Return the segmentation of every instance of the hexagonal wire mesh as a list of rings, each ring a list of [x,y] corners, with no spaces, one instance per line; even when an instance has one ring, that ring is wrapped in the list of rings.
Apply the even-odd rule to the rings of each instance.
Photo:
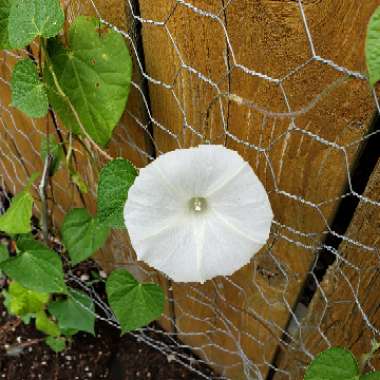
[[[161,323],[165,331],[150,326],[132,334],[205,378],[260,379],[300,379],[306,365],[317,352],[332,345],[343,345],[359,353],[367,352],[372,338],[378,338],[379,314],[376,299],[371,293],[380,288],[376,227],[379,202],[376,146],[378,131],[373,119],[380,110],[376,93],[370,88],[365,74],[364,43],[367,22],[379,1],[358,2],[349,0],[314,1],[188,0],[64,0],[63,4],[69,21],[79,14],[92,14],[124,36],[133,56],[134,74],[128,106],[107,152],[114,157],[121,156],[131,159],[137,166],[143,166],[165,151],[206,143],[222,144],[238,151],[250,163],[269,193],[275,217],[269,242],[250,264],[230,277],[214,279],[203,285],[176,284],[136,261],[125,232],[116,231],[97,260],[106,268],[125,266],[140,278],[160,281],[169,301]],[[1,186],[13,195],[22,187],[30,174],[43,166],[39,152],[41,137],[49,133],[66,142],[69,133],[51,113],[47,119],[31,121],[10,106],[9,81],[13,64],[28,52],[20,51],[3,53],[1,80],[0,170]],[[66,210],[83,204],[93,211],[98,171],[106,161],[98,151],[92,152],[92,162],[82,146],[74,141],[76,166],[89,187],[89,194],[81,194],[62,170],[52,178],[49,187],[49,206],[54,226],[58,227]],[[117,326],[116,318],[93,289],[69,272],[68,279],[88,292],[103,312],[96,316]],[[204,363],[215,369],[214,377],[204,373],[198,363]],[[190,348],[195,356],[179,349]],[[157,334],[166,336],[165,340],[156,339]]]

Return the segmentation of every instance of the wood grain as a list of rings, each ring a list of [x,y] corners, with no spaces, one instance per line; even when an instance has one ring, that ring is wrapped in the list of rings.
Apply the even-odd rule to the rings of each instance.
[[[170,150],[210,142],[225,145],[240,152],[249,162],[267,189],[275,215],[271,237],[266,247],[246,266],[229,278],[217,278],[202,285],[173,284],[176,324],[179,336],[218,372],[232,379],[265,378],[289,320],[293,308],[315,257],[316,250],[325,236],[360,146],[359,141],[367,131],[374,111],[374,104],[366,81],[349,77],[325,63],[312,59],[311,48],[297,1],[191,0],[139,0],[145,68],[134,53],[134,84],[126,112],[108,149],[114,156],[129,157],[138,167],[148,163],[153,136],[155,153],[159,154]],[[316,54],[354,71],[365,71],[364,44],[366,24],[380,0],[303,0],[304,9]],[[0,82],[1,104],[0,146],[2,181],[11,191],[18,191],[31,170],[41,167],[37,151],[47,123],[43,120],[34,125],[15,110],[9,108],[9,90],[7,82]],[[70,21],[77,14],[95,14],[124,30],[132,50],[139,45],[138,24],[127,4],[120,0],[94,1],[95,7],[88,1],[65,1]],[[133,265],[134,257],[126,233],[115,231],[98,261],[107,269],[122,265],[130,266],[137,276],[148,279],[156,275],[147,268]],[[63,210],[82,204],[74,188],[66,189],[64,174],[58,174],[54,199],[58,209],[53,213],[58,226],[62,219]],[[378,317],[373,298],[363,299],[368,288],[378,286],[376,276],[368,269],[359,272],[360,284],[357,296],[365,306],[371,321],[376,322]],[[336,342],[346,341],[339,320],[348,309],[337,300],[325,323],[318,320]],[[82,149],[78,146],[78,163],[81,173],[92,190],[84,199],[93,212],[97,168],[90,167]],[[324,286],[326,294],[333,298],[329,285],[343,282],[346,269],[342,265]],[[365,242],[372,230],[358,216],[357,236],[353,226],[352,235]],[[361,323],[361,332],[369,331],[356,307],[351,305],[352,320],[346,319],[347,324]],[[12,58],[2,62],[2,78],[9,81]],[[307,343],[322,348],[323,342],[313,330]],[[352,342],[354,350],[360,351],[367,343],[358,336]],[[305,360],[294,357],[283,368],[290,374],[297,360]],[[353,273],[347,272],[353,284],[358,280]],[[158,276],[165,289],[169,287],[165,279]],[[346,285],[343,296],[352,298]],[[173,317],[168,304],[165,317]],[[170,321],[166,319],[162,323],[170,330]],[[319,307],[315,299],[311,311]],[[98,158],[98,168],[105,162]]]
[[[142,28],[147,74],[159,83],[150,85],[152,116],[156,123],[154,136],[160,152],[198,144],[207,139],[215,143],[225,143],[242,154],[250,163],[268,190],[275,215],[275,222],[269,243],[252,262],[229,279],[216,279],[204,285],[174,285],[177,327],[185,343],[192,345],[197,353],[208,360],[217,371],[233,379],[265,376],[286,326],[291,312],[314,258],[314,250],[324,238],[347,179],[347,174],[356,159],[358,144],[353,144],[365,134],[371,121],[374,107],[367,82],[347,76],[328,65],[312,59],[311,47],[297,2],[271,1],[191,1],[185,2],[140,0],[141,15],[147,21]],[[379,1],[358,2],[351,0],[302,1],[316,54],[354,71],[365,71],[364,44],[366,24]],[[197,131],[203,133],[202,116],[209,107],[218,116],[217,123],[211,129],[217,132],[202,139],[197,136]],[[210,97],[204,89],[205,77],[221,85]],[[210,106],[215,96],[221,104],[219,108]],[[294,117],[278,115],[296,111]],[[193,69],[205,76],[196,76]]]
[[[149,86],[156,153],[160,154],[177,148],[193,146],[210,141],[214,143],[224,144],[226,127],[228,118],[228,106],[226,101],[221,98],[221,94],[228,92],[228,63],[226,43],[223,26],[223,15],[217,19],[210,17],[211,14],[220,13],[223,4],[221,0],[203,1],[192,3],[210,13],[206,16],[195,13],[188,7],[171,1],[161,0],[157,1],[139,0],[140,10],[144,20],[142,30],[144,53],[147,73],[151,79]],[[193,347],[196,353],[204,357],[203,341],[210,339],[202,334],[207,328],[207,323],[196,317],[195,321],[186,312],[187,307],[194,308],[188,301],[191,291],[190,287],[172,283],[176,330],[183,341]],[[210,314],[206,312],[202,314],[206,317]]]
[[[231,277],[234,283],[249,292],[238,300],[236,290],[229,286],[224,293],[227,299],[239,301],[236,306],[247,309],[247,315],[235,313],[232,320],[240,334],[250,333],[257,339],[236,337],[252,361],[253,369],[248,369],[254,377],[259,370],[262,376],[266,375],[281,337],[284,333],[292,310],[314,259],[314,252],[304,247],[318,247],[335,213],[336,206],[347,180],[347,172],[355,161],[358,145],[345,151],[341,147],[359,139],[369,126],[374,112],[374,106],[367,83],[359,80],[347,79],[330,67],[314,60],[290,75],[285,76],[310,59],[310,48],[297,2],[232,2],[226,11],[228,29],[234,54],[234,64],[231,76],[231,92],[267,110],[278,113],[302,110],[314,99],[322,97],[313,109],[294,118],[277,118],[235,102],[230,107],[229,132],[243,141],[255,145],[256,149],[250,149],[230,137],[226,144],[245,155],[271,194],[271,201],[277,224],[273,231],[274,239],[252,265]],[[323,2],[303,2],[316,53],[352,70],[365,71],[363,48],[367,21],[379,2],[375,1],[363,3],[357,9],[357,1],[327,1]],[[253,76],[248,76],[240,69],[240,65],[277,79],[287,78],[278,85]],[[245,285],[256,264],[262,281],[257,281],[253,288]],[[244,376],[233,371],[231,378]],[[246,25],[244,32],[238,25]],[[249,318],[252,311],[257,318]],[[246,38],[241,42],[243,32]],[[289,228],[301,234],[292,233]],[[269,279],[264,272],[270,272]],[[225,314],[231,313],[225,308]]]
[[[281,372],[276,373],[275,380],[284,379],[302,379],[305,367],[311,360],[310,355],[315,355],[331,346],[341,346],[351,350],[359,359],[362,354],[370,351],[372,338],[378,340],[380,323],[380,311],[378,297],[380,286],[379,238],[380,220],[379,208],[380,196],[380,160],[371,177],[364,194],[365,199],[360,202],[346,234],[351,241],[343,241],[339,246],[337,260],[329,269],[313,298],[306,316],[302,321],[300,328],[294,334],[296,340],[287,354],[282,356],[279,365]],[[380,366],[379,360],[372,363],[378,370]]]
[[[139,2],[141,14],[145,21],[142,31],[147,74],[156,82],[149,81],[149,85],[152,113],[152,119],[157,152],[162,153],[176,148],[197,145],[208,140],[224,143],[224,127],[227,117],[225,104],[220,100],[221,93],[228,91],[228,68],[226,44],[221,18],[215,19],[197,14],[187,7],[172,1],[163,0],[155,1],[143,0]],[[211,1],[197,1],[193,4],[215,13],[221,10],[222,0]],[[148,23],[152,19],[155,23]]]

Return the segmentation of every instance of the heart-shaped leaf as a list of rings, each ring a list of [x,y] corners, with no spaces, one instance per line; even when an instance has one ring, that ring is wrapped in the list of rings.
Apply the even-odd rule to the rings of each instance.
[[[57,319],[61,330],[73,329],[90,333],[94,335],[95,315],[95,308],[92,300],[84,293],[70,288],[68,298],[51,303],[48,309],[51,314]]]
[[[342,348],[331,348],[319,354],[311,363],[307,369],[305,375],[304,380],[359,380],[359,370],[357,362],[351,352]]]
[[[57,253],[47,248],[43,249],[36,249],[24,252],[17,256],[9,259],[0,264],[0,269],[6,273],[10,278],[16,281],[26,288],[37,292],[52,293],[64,293],[66,290],[66,286],[64,280],[64,276],[61,259]]]
[[[59,0],[13,0],[9,16],[8,30],[9,36],[9,42],[12,48],[23,48],[29,44],[38,36],[49,38],[57,35],[63,26],[64,20],[64,14],[59,2]]]
[[[54,109],[67,127],[77,134],[82,134],[77,118],[73,112],[73,106],[85,130],[97,144],[104,146],[109,142],[113,130],[123,113],[129,93],[132,66],[130,54],[121,35],[101,24],[98,19],[80,16],[74,22],[70,28],[68,35],[68,48],[64,47],[58,38],[48,42],[48,48],[51,64],[46,67],[44,75],[49,86],[49,99]],[[58,82],[60,89],[58,88],[54,79],[53,72]]]
[[[12,99],[12,105],[31,117],[36,118],[42,117],[46,115],[48,111],[48,99],[44,84],[39,79],[36,66],[30,59],[24,59],[17,63],[14,68],[11,81]]]
[[[369,74],[369,80],[371,85],[374,86],[379,79],[380,81],[380,6],[374,13],[371,18],[368,26],[366,42],[366,49],[365,47],[367,65]]]
[[[31,222],[33,202],[33,198],[30,193],[26,189],[18,194],[12,199],[10,207],[4,214],[0,216],[0,230],[8,234],[18,234],[27,233],[31,231]]]
[[[132,185],[138,173],[134,166],[127,160],[119,158],[108,163],[101,171],[100,176],[97,193],[97,217],[100,223],[113,228],[117,228],[121,229],[125,228],[123,213],[125,203],[128,196],[128,190]]]
[[[22,234],[30,232],[32,228],[31,223],[32,211],[33,203],[33,199],[29,191],[32,184],[38,177],[39,173],[33,173],[23,191],[17,194],[11,201],[10,207],[8,209],[3,215],[0,215],[0,230],[8,234]]]
[[[123,333],[142,327],[148,324],[152,321],[159,318],[163,312],[164,306],[164,295],[162,290],[158,285],[150,283],[139,283],[127,270],[119,269],[112,272],[108,278],[106,284],[106,292],[110,306],[119,322]]]
[[[109,228],[99,225],[96,219],[92,217],[86,209],[82,208],[77,208],[70,211],[65,217],[61,230],[64,245],[68,251],[71,259],[74,265],[92,256],[97,250],[103,246],[109,234]]]

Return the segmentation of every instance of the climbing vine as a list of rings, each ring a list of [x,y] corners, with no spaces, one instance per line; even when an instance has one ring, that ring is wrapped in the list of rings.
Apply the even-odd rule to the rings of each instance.
[[[85,293],[67,284],[62,254],[67,257],[70,269],[89,258],[104,245],[112,229],[125,229],[122,216],[129,189],[138,174],[137,170],[128,160],[120,158],[113,159],[104,150],[112,137],[112,133],[123,113],[129,95],[132,71],[132,63],[129,51],[122,36],[96,18],[80,16],[74,20],[67,32],[63,31],[65,16],[58,0],[0,0],[0,49],[14,49],[22,58],[14,66],[11,81],[11,105],[31,118],[58,117],[67,130],[68,141],[57,142],[55,137],[49,133],[42,141],[40,150],[44,168],[43,173],[34,173],[23,190],[12,198],[10,206],[4,214],[0,215],[0,231],[9,235],[15,243],[16,250],[12,252],[0,245],[0,275],[9,277],[9,285],[3,292],[5,305],[10,313],[21,318],[24,323],[34,323],[36,328],[46,334],[46,343],[56,352],[62,351],[71,337],[80,331],[95,334],[94,328],[96,315],[94,301]],[[45,189],[48,178],[53,176],[62,166],[68,170],[70,180],[84,193],[88,190],[85,182],[74,167],[72,139],[77,139],[87,150],[91,161],[91,150],[95,150],[107,158],[108,164],[101,169],[97,198],[97,212],[94,216],[85,208],[72,209],[65,216],[60,233],[65,252],[60,253],[52,248],[48,238],[48,216]],[[164,305],[164,294],[158,284],[140,283],[125,269],[116,269],[107,277],[106,290],[109,304],[120,325],[122,333],[144,326],[162,314]],[[41,177],[39,192],[42,208],[40,225],[45,238],[44,242],[36,240],[32,232],[32,214],[34,199],[30,187]]]

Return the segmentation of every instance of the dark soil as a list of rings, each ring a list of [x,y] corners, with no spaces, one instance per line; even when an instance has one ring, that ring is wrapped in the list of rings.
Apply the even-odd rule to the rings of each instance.
[[[47,347],[45,343],[40,340],[44,337],[31,325],[25,325],[15,318],[8,315],[0,301],[0,379],[17,380],[41,379],[46,380],[96,380],[100,379],[119,380],[145,379],[150,380],[196,380],[206,378],[189,370],[173,360],[173,354],[167,356],[155,349],[129,335],[120,337],[118,330],[103,322],[97,324],[97,338],[87,334],[76,334],[70,347],[62,353],[56,354]],[[165,337],[152,332],[151,337],[164,343]],[[200,372],[212,376],[211,372],[207,367],[201,368],[194,365]]]
[[[188,351],[177,348],[175,342],[167,338],[164,331],[154,322],[151,326],[155,329],[149,329],[149,333],[145,332],[155,344],[165,349],[165,354],[129,334],[120,337],[120,330],[101,320],[97,320],[96,329],[96,337],[89,334],[81,333],[75,335],[71,343],[64,352],[56,354],[47,346],[43,340],[45,336],[36,330],[33,324],[25,325],[17,318],[8,314],[3,304],[3,299],[1,295],[1,288],[7,286],[7,280],[0,278],[0,380],[30,380],[34,379],[49,380],[165,380],[197,380],[213,378],[212,371],[206,366],[199,366],[195,357]],[[80,264],[73,273],[78,279],[83,275],[93,279],[93,273],[99,273],[99,267],[91,260]],[[105,292],[104,281],[99,281],[93,288],[101,299],[105,300]],[[182,365],[175,360],[176,356],[189,358],[186,363],[204,376],[198,374]],[[0,234],[0,244],[6,244],[11,253],[14,249],[14,242]],[[53,248],[60,252],[59,244],[52,243]],[[77,287],[75,282],[69,281],[70,286]]]

